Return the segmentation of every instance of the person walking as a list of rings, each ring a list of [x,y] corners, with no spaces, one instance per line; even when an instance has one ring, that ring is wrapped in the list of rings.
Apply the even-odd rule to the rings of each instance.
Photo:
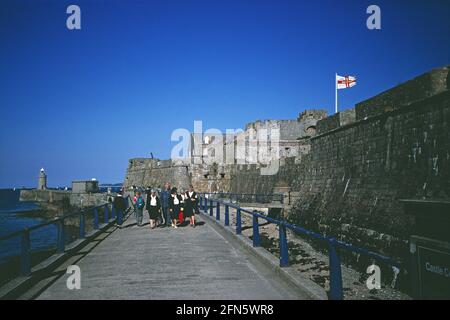
[[[177,221],[179,213],[183,210],[182,205],[182,199],[181,195],[177,194],[177,190],[175,187],[171,189],[171,194],[169,200],[169,210],[171,218],[172,224],[171,223],[172,228],[177,228]]]
[[[186,194],[184,190],[182,188],[179,194],[182,200],[181,199],[180,210],[178,217],[178,219],[179,225],[184,226],[185,216],[184,209],[185,211],[185,206]]]
[[[164,188],[161,192],[160,196],[161,198],[161,202],[162,214],[165,221],[164,222],[166,226],[170,226],[171,224],[171,215],[169,209],[169,199],[171,196],[171,184],[168,182],[166,182]]]
[[[184,212],[185,216],[189,218],[190,222],[190,226],[195,228],[195,215],[198,210],[198,197],[192,185],[190,185],[188,190],[185,195],[185,208]]]
[[[117,219],[117,223],[119,226],[122,225],[123,221],[123,216],[126,209],[126,203],[124,198],[123,197],[123,192],[122,190],[118,192],[118,193],[114,199],[113,204],[116,214]]]
[[[146,210],[148,211],[150,220],[150,228],[152,229],[156,228],[157,220],[160,216],[161,208],[161,203],[159,198],[156,194],[156,190],[151,190],[147,197],[146,206]]]
[[[135,207],[135,217],[137,226],[142,226],[143,216],[143,210],[145,206],[145,202],[142,196],[140,191],[137,191],[135,196],[133,200]]]

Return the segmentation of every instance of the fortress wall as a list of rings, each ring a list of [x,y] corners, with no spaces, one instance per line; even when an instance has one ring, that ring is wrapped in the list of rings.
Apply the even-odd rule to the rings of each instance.
[[[124,187],[129,190],[132,186],[155,187],[163,187],[165,182],[171,182],[173,186],[185,189],[188,187],[191,182],[190,173],[186,164],[178,163],[174,163],[170,160],[149,159],[141,158],[130,159],[125,179]]]
[[[378,116],[343,127],[339,130],[314,137],[311,141],[311,150],[309,162],[295,188],[299,188],[301,197],[292,213],[292,219],[317,230],[321,229],[329,234],[340,234],[342,225],[344,224],[372,230],[406,240],[411,230],[411,219],[405,215],[398,200],[404,198],[450,198],[450,92],[446,91],[435,96]],[[350,232],[346,236],[355,241],[359,238]]]
[[[402,85],[401,92],[397,87],[391,89],[404,97],[395,100],[406,103],[401,106],[395,103],[393,108],[386,108],[383,103],[378,110],[373,104],[375,100],[370,99],[360,104],[370,110],[370,116],[358,117],[348,120],[339,113],[318,122],[318,135],[310,139],[311,147],[310,153],[301,157],[282,159],[279,172],[272,176],[261,176],[258,168],[254,166],[235,167],[230,184],[233,192],[252,193],[271,193],[278,185],[288,185],[300,195],[290,213],[290,220],[310,229],[337,236],[352,243],[374,248],[392,256],[404,257],[407,252],[406,241],[413,225],[410,217],[405,216],[398,200],[404,198],[433,198],[450,199],[450,92],[447,87],[448,68],[443,68],[444,72],[433,70],[434,76],[422,76]],[[425,86],[434,90],[408,95],[407,89],[415,91],[423,85],[423,79],[435,79],[436,83]],[[379,96],[386,98],[393,95],[388,91]],[[429,92],[435,93],[429,97]],[[408,101],[408,97],[415,101]]]
[[[293,186],[299,185],[300,176],[303,175],[302,169],[308,161],[309,155],[306,155],[301,163],[297,160],[300,158],[292,157],[280,160],[279,169],[278,173],[274,175],[261,175],[261,166],[254,164],[245,165],[245,164],[235,166],[231,171],[231,175],[230,188],[232,193],[255,193],[268,194],[272,193],[274,188],[281,184],[291,186],[291,190],[294,190]]]

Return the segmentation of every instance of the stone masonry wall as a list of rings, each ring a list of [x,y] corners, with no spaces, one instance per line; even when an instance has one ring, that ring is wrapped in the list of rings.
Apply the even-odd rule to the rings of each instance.
[[[302,173],[303,178],[293,188],[299,188],[301,198],[292,214],[292,218],[311,228],[318,229],[324,228],[327,233],[339,234],[343,224],[367,229],[390,235],[396,238],[406,239],[411,231],[411,219],[405,215],[398,200],[404,198],[450,198],[450,92],[447,91],[404,108],[344,127],[334,132],[317,136],[311,140],[311,152],[308,166]]]
[[[175,163],[170,160],[165,160],[141,158],[137,158],[129,160],[129,166],[127,170],[124,186],[126,190],[133,186],[149,187],[163,187],[165,182],[171,182],[173,186],[184,189],[188,187],[191,182],[191,175],[186,164],[181,163]]]
[[[25,201],[46,202],[51,203],[61,201],[65,198],[70,198],[71,191],[55,190],[49,190],[29,189],[24,189],[20,191],[20,201]]]
[[[20,201],[31,201],[43,203],[56,203],[64,201],[66,198],[69,199],[71,205],[77,207],[82,207],[95,206],[103,204],[108,201],[108,195],[105,193],[82,193],[69,191],[59,190],[50,190],[28,189],[24,189],[20,191]]]

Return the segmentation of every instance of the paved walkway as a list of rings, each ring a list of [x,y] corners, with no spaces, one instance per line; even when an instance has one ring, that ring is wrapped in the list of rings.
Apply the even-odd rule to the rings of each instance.
[[[66,286],[67,276],[62,266],[44,291],[38,295],[37,299],[209,299],[305,299],[305,296],[285,283],[269,268],[247,253],[232,241],[228,241],[211,226],[208,220],[201,220],[195,229],[188,226],[176,229],[166,228],[150,229],[148,225],[141,227],[134,226],[134,220],[131,216],[125,223],[122,229],[117,229],[89,251],[76,263],[81,269],[81,290],[68,290]]]

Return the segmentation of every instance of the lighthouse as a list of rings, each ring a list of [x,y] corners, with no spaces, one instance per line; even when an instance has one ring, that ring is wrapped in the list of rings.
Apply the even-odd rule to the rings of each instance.
[[[40,171],[38,185],[38,190],[46,190],[47,188],[47,176],[44,169],[42,168]]]

